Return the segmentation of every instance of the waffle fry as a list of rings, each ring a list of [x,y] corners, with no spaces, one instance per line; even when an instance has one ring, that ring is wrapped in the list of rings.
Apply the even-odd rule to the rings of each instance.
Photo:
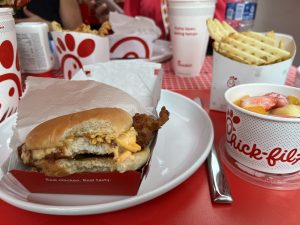
[[[279,47],[280,49],[284,49],[284,43],[281,39],[279,42]]]
[[[265,32],[265,36],[266,36],[272,39],[276,42],[275,35],[274,31],[270,31],[266,33]]]
[[[259,33],[251,31],[243,32],[238,32],[232,28],[229,24],[225,22],[221,22],[216,19],[207,19],[207,27],[210,35],[212,39],[214,39],[213,47],[216,51],[225,56],[239,62],[248,64],[253,65],[267,65],[278,62],[283,61],[291,57],[291,53],[284,49],[284,43],[281,39],[277,44],[274,31],[271,31],[264,34]]]
[[[245,35],[239,33],[235,33],[231,35],[234,39],[244,43],[248,45],[248,46],[252,46],[258,50],[260,49],[261,50],[265,52],[267,56],[268,53],[276,57],[276,59],[275,61],[271,61],[271,63],[285,60],[289,58],[291,54],[287,51],[286,50],[263,43],[253,38],[245,36]]]
[[[249,64],[260,65],[265,64],[269,64],[275,62],[279,59],[278,58],[272,54],[262,50],[258,48],[254,45],[250,45],[245,42],[242,41],[236,36],[241,34],[232,34],[223,39],[222,43],[226,43],[231,46],[235,48],[236,50],[235,55],[236,53],[238,57],[243,51],[243,59]]]
[[[269,33],[268,33],[265,35],[255,32],[251,31],[246,31],[248,32],[242,32],[242,34],[248,37],[250,37],[260,42],[265,43],[272,46],[276,46],[276,41],[274,36],[274,38],[271,36],[269,36],[273,34]]]
[[[208,19],[207,22],[208,31],[211,37],[216,41],[220,41],[225,37],[232,33],[238,32],[232,28],[229,24],[224,21],[221,23],[219,20],[215,19]]]
[[[239,62],[240,62],[252,65],[261,65],[265,63],[265,61],[244,51],[242,51],[234,46],[233,45],[222,42],[220,42],[219,45],[219,53],[220,53],[230,58]]]

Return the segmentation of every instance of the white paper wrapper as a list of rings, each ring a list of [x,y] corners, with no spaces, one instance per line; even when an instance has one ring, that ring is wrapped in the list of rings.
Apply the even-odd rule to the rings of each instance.
[[[120,60],[116,60],[105,63],[99,63],[91,65],[84,66],[83,69],[78,72],[74,75],[73,80],[93,80],[107,84],[118,88],[124,91],[135,98],[147,108],[147,111],[152,112],[154,106],[156,106],[159,100],[160,96],[161,83],[162,81],[161,64],[146,62],[142,60],[132,60],[128,61]],[[155,70],[160,70],[159,74],[155,76]]]
[[[131,34],[141,34],[153,36],[154,38],[158,38],[161,34],[161,33],[160,29],[156,26],[154,21],[153,20],[146,17],[131,17],[121,14],[114,12],[110,12],[109,16],[109,20],[112,26],[112,30],[114,31],[114,34],[120,35],[120,34],[124,35]]]
[[[93,80],[89,77],[90,80],[68,80],[48,78],[28,77],[26,85],[27,87],[26,91],[20,102],[16,127],[10,145],[11,149],[16,150],[24,141],[27,135],[34,127],[43,122],[52,118],[84,110],[100,107],[119,107],[129,112],[132,116],[136,113],[145,113],[149,114],[154,113],[160,94],[160,76],[155,76],[154,71],[160,64],[141,62],[124,63],[116,61],[112,62],[96,64],[94,68],[102,68],[102,70],[96,69],[91,71],[91,76],[99,72],[108,79],[103,79],[104,84]],[[18,159],[17,154],[12,154],[9,167],[12,168],[22,168],[22,164]],[[138,94],[138,90],[146,89],[141,96],[133,97],[135,93]],[[124,87],[126,82],[126,93],[117,87]],[[129,74],[129,67],[133,72]],[[86,66],[91,69],[94,66]],[[110,83],[114,84],[114,87],[109,85]],[[139,85],[134,84],[139,81]],[[145,80],[143,77],[149,77]],[[83,71],[78,76],[83,74]],[[140,99],[143,101],[136,101]]]
[[[161,34],[160,28],[158,28],[153,20],[145,17],[131,17],[116,13],[117,12],[111,12],[109,16],[109,20],[112,25],[113,34],[109,36],[110,48],[110,58],[151,58],[153,50],[154,42]]]

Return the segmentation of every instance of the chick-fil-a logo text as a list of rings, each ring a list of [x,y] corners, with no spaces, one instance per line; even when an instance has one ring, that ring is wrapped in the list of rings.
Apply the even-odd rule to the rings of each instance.
[[[236,131],[236,127],[241,121],[240,117],[234,115],[233,110],[228,110],[226,118],[226,130],[227,142],[232,148],[254,160],[266,160],[269,166],[275,166],[278,162],[287,163],[293,165],[297,163],[300,159],[300,153],[297,148],[288,149],[284,149],[280,147],[275,147],[270,150],[265,150],[260,148],[256,143],[250,144],[244,143],[244,141],[237,136]]]

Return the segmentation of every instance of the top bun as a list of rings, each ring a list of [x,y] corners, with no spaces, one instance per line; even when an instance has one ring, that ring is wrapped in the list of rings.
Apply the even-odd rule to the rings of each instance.
[[[132,118],[129,113],[119,108],[94,108],[96,109],[87,110],[74,113],[54,118],[42,123],[33,129],[26,137],[25,144],[27,149],[38,149],[51,148],[63,146],[66,138],[71,138],[75,136],[81,136],[93,134],[104,134],[109,139],[114,139],[129,129],[132,125]]]

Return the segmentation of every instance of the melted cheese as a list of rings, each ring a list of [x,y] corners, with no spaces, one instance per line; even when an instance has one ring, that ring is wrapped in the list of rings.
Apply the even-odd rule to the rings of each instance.
[[[115,159],[117,163],[121,163],[126,160],[126,159],[130,157],[133,158],[134,156],[133,157],[132,152],[128,151],[126,151],[122,153],[118,155],[119,156]]]
[[[116,160],[118,164],[119,163],[123,162],[125,160],[129,157],[134,157],[131,153],[137,152],[141,150],[141,146],[136,143],[136,139],[137,133],[133,126],[128,131],[122,134],[118,137],[115,140],[118,146],[114,151],[114,160]],[[106,142],[110,143],[112,141],[109,141],[109,142],[98,134],[94,134],[87,137],[90,139],[90,143],[94,145]]]
[[[132,152],[136,152],[141,150],[141,146],[136,143],[136,139],[137,133],[133,127],[131,127],[126,133],[122,134],[117,138],[116,139],[116,143],[121,147],[127,150],[128,151]]]

